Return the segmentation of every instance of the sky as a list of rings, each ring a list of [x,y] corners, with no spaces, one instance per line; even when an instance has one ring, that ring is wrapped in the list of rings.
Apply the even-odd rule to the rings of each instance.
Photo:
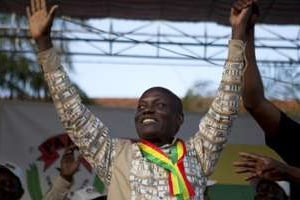
[[[134,98],[139,97],[147,88],[155,86],[160,86],[165,87],[171,90],[180,97],[184,97],[188,89],[192,87],[197,81],[205,81],[209,82],[209,90],[216,90],[220,81],[222,72],[222,61],[215,65],[209,64],[205,62],[194,59],[186,60],[174,60],[125,58],[113,57],[73,56],[74,65],[74,69],[70,74],[71,78],[86,92],[89,97],[95,98],[118,97]],[[211,36],[229,36],[218,42],[225,43],[229,40],[230,28],[212,23],[174,23],[157,21],[159,22],[148,22],[151,24],[135,33],[153,33],[157,32],[158,26],[161,33],[172,34],[178,34],[178,31],[170,28],[169,25],[173,26],[191,35],[211,34]],[[291,46],[295,45],[293,41],[298,37],[298,26],[270,26],[262,25],[257,27],[256,32],[259,37],[267,37],[270,39],[264,40],[258,40],[257,45],[278,45]],[[87,23],[100,30],[108,30],[113,28],[115,32],[127,32],[141,26],[147,22],[125,20],[118,20],[107,19],[103,20],[91,20]],[[257,52],[257,56],[262,59],[271,59],[286,60],[285,54],[292,59],[298,59],[298,52],[289,50],[278,52],[270,50],[268,51],[262,48]],[[92,52],[107,51],[109,47],[104,43],[99,43],[95,42],[88,45],[85,41],[84,42],[71,43],[71,51],[77,51]],[[146,44],[143,44],[131,49],[129,53],[141,55],[154,53],[157,49]],[[78,31],[72,33],[74,37],[84,37],[97,39],[105,37],[114,37],[105,33],[101,34],[89,33],[89,34]],[[225,58],[227,54],[227,48],[221,49],[212,49],[209,53],[214,54],[219,52],[219,58]],[[268,76],[276,78],[276,74],[269,70],[262,69],[262,74]],[[167,48],[181,53],[188,54],[177,46],[167,46]],[[140,40],[146,40],[147,36],[127,36],[131,39]],[[185,42],[189,42],[190,38],[181,38],[179,39],[174,37],[170,40],[175,41],[181,40]],[[126,47],[122,44],[114,46],[115,52]],[[172,55],[172,53],[160,49],[161,55]],[[280,40],[283,36],[288,37],[291,41]],[[73,24],[73,29],[80,30],[80,27]],[[203,51],[203,49],[196,49],[196,47],[192,47],[194,51]],[[299,38],[296,42],[299,44]],[[276,39],[275,43],[272,39]],[[113,27],[111,26],[113,20]]]
[[[195,67],[165,66],[145,65],[141,66],[135,65],[129,66],[109,64],[105,64],[105,66],[99,66],[99,64],[90,64],[83,67],[77,65],[75,69],[76,73],[73,77],[76,83],[78,83],[83,90],[91,97],[138,97],[147,89],[154,86],[160,86],[168,88],[180,97],[184,96],[189,88],[191,88],[196,81],[203,80],[212,81],[211,88],[215,88],[221,77],[222,68],[218,67],[201,67],[201,69]]]

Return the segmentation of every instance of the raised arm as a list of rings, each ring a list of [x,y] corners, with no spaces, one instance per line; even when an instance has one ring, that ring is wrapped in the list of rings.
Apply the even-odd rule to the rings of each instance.
[[[51,34],[51,29],[55,14],[58,8],[58,5],[55,5],[50,8],[50,11],[48,11],[46,1],[44,0],[31,0],[31,7],[27,6],[26,9],[27,15],[29,22],[29,27],[31,34],[32,37],[35,41],[38,47],[39,52],[40,51],[44,51],[49,49],[53,47],[52,42],[50,32]]]
[[[263,85],[258,67],[257,65],[255,51],[255,23],[258,16],[258,12],[254,12],[248,25],[246,51],[246,69],[244,79],[244,87],[242,95],[243,99],[244,106],[258,123],[264,131],[267,137],[270,137],[278,132],[280,119],[280,110],[277,108],[269,101],[265,98]],[[253,7],[254,10],[258,10],[257,4],[254,4],[255,7]]]
[[[229,43],[228,58],[225,65],[220,86],[216,97],[213,101],[212,105],[208,112],[203,118],[200,123],[198,133],[191,139],[199,156],[199,158],[203,170],[206,175],[210,175],[212,172],[219,158],[221,152],[227,140],[233,121],[237,114],[239,107],[240,98],[241,94],[242,80],[244,69],[244,41],[246,37],[245,32],[248,19],[251,13],[250,5],[238,12],[231,8],[230,22],[232,27],[232,39]]]
[[[264,94],[263,85],[260,74],[257,64],[256,60],[254,44],[254,25],[258,17],[255,11],[251,18],[251,20],[248,26],[249,31],[247,31],[246,57],[247,63],[244,80],[244,84],[243,97],[244,105],[249,112],[258,123],[263,130],[265,135],[266,140],[266,144],[273,149],[289,164],[293,166],[300,166],[299,160],[292,154],[289,152],[297,152],[299,149],[298,144],[300,125],[295,121],[290,118],[281,111],[278,108],[265,98]],[[254,4],[254,10],[258,10],[257,4]]]
[[[71,83],[66,73],[60,63],[60,58],[52,47],[51,35],[50,34],[55,12],[59,6],[52,6],[49,12],[45,0],[31,0],[31,6],[27,8],[27,12],[31,34],[33,39],[35,40],[39,50],[39,61],[43,68],[45,79],[49,87],[50,92],[61,122],[72,140],[79,148],[80,152],[85,158],[95,169],[98,176],[102,179],[104,183],[109,184],[110,180],[111,164],[115,150],[115,146],[116,140],[111,140],[108,135],[108,128],[95,116],[94,116],[86,106],[82,104],[81,99],[75,87]]]

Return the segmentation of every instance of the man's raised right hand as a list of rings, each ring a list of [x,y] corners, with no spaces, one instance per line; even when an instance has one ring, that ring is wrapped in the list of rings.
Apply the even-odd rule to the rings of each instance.
[[[229,20],[232,27],[232,39],[236,39],[245,41],[246,39],[246,30],[249,19],[252,14],[252,4],[258,0],[236,0],[231,9],[230,18]],[[238,10],[237,8],[238,6]]]
[[[31,0],[31,5],[26,7],[27,15],[29,22],[29,27],[31,34],[32,38],[35,40],[40,51],[42,51],[52,47],[51,37],[50,36],[51,32],[51,28],[55,14],[55,12],[58,8],[58,6],[56,5],[52,6],[49,12],[46,4],[46,0]]]

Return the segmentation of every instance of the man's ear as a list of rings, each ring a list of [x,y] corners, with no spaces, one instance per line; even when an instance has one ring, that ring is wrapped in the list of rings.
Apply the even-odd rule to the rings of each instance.
[[[176,125],[175,136],[176,134],[179,130],[184,121],[184,115],[182,114],[177,113],[176,116]]]
[[[183,124],[184,120],[184,115],[182,114],[178,114],[178,124],[181,125]]]

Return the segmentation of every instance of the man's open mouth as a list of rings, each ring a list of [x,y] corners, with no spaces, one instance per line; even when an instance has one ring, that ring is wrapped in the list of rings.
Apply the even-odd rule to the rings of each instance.
[[[146,125],[149,124],[156,123],[157,121],[155,119],[151,118],[146,118],[142,120],[142,124]]]

